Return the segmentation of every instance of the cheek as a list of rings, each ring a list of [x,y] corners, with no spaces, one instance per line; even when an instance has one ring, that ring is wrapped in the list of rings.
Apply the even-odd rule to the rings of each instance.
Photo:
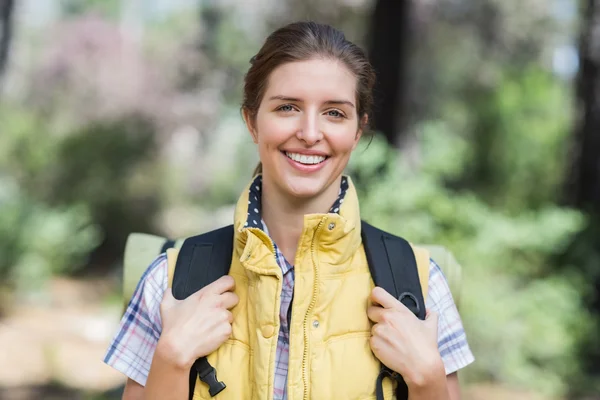
[[[346,126],[346,128],[338,130],[332,130],[328,136],[328,140],[331,146],[335,152],[339,154],[346,153],[350,153],[354,149],[356,141],[356,131],[350,130]]]
[[[263,117],[257,121],[257,130],[260,145],[269,146],[273,145],[278,146],[294,134],[295,130],[294,129],[295,125],[292,118],[275,118]]]

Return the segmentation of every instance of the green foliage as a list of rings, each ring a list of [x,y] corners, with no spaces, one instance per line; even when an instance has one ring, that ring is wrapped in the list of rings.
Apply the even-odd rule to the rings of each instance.
[[[50,207],[27,196],[18,189],[16,182],[8,177],[3,177],[0,181],[0,250],[0,274],[8,279],[3,283],[14,287],[18,292],[31,294],[39,289],[46,279],[55,274],[69,273],[82,266],[89,252],[99,243],[100,233],[94,224],[86,207],[82,205],[66,207]]]
[[[514,211],[530,206],[541,206],[546,202],[555,200],[565,176],[566,145],[571,125],[569,97],[565,95],[566,89],[564,84],[548,73],[536,68],[530,68],[519,72],[506,71],[504,76],[493,91],[484,90],[478,94],[478,101],[463,106],[475,108],[472,117],[470,134],[473,145],[470,149],[470,169],[466,175],[488,202],[509,208]]]
[[[93,121],[71,133],[61,141],[56,156],[62,161],[55,166],[49,197],[53,201],[64,202],[83,201],[94,209],[109,207],[111,203],[120,203],[129,196],[128,189],[129,172],[141,164],[151,170],[151,164],[145,164],[155,147],[154,138],[154,127],[152,121],[142,115],[127,115],[115,120]],[[137,195],[149,195],[144,188],[137,185]]]
[[[0,137],[0,194],[0,272],[9,277],[7,282],[19,291],[31,292],[38,288],[46,279],[54,274],[70,273],[84,264],[91,251],[105,240],[122,240],[133,226],[148,230],[152,221],[146,215],[153,215],[156,205],[151,192],[153,185],[157,185],[153,179],[139,178],[154,146],[152,122],[140,116],[123,116],[120,120],[92,122],[74,131],[60,134],[45,129],[38,114],[4,102],[0,107],[0,118],[3,122],[3,133]],[[153,168],[147,167],[144,172],[151,176]]]
[[[0,108],[0,118],[3,122],[3,133],[0,137],[0,167],[3,172],[0,176],[0,267],[0,273],[8,278],[5,283],[17,288],[21,292],[34,292],[51,274],[71,272],[75,267],[80,266],[91,249],[98,244],[100,233],[94,225],[88,208],[81,204],[72,204],[68,206],[54,207],[44,203],[39,195],[46,189],[45,182],[49,168],[56,163],[56,142],[43,129],[39,119],[19,108],[3,104]]]

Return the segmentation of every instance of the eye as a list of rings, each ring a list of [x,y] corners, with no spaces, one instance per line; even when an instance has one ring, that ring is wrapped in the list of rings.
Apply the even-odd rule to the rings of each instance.
[[[294,111],[294,107],[290,104],[285,104],[277,108],[277,111],[287,112],[291,112]]]
[[[345,118],[345,115],[341,112],[338,110],[334,110],[336,109],[327,111],[327,115],[336,118]]]

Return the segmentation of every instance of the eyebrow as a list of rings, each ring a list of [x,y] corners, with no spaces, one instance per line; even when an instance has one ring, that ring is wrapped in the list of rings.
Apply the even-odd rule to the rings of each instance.
[[[275,96],[269,97],[269,101],[274,100],[279,100],[284,101],[295,102],[299,103],[303,102],[301,99],[290,97],[279,95]],[[355,109],[355,105],[351,102],[346,100],[329,100],[324,103],[330,105],[347,105]]]

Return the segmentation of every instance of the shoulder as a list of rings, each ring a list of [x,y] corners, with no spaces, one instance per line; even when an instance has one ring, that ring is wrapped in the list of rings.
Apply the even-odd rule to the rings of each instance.
[[[163,253],[156,257],[143,274],[132,297],[131,302],[138,300],[141,296],[147,297],[149,295],[160,303],[164,294],[168,286],[168,263],[166,253]]]
[[[126,328],[131,324],[135,325],[136,322],[148,323],[152,324],[155,331],[159,333],[161,330],[160,311],[160,307],[164,294],[168,287],[168,263],[166,254],[163,253],[156,257],[144,272],[130,300],[124,315],[121,327]]]
[[[165,292],[168,286],[168,269],[167,258],[165,254],[161,254],[153,260],[141,277],[119,325],[118,329],[109,346],[105,355],[104,362],[144,386],[150,367],[152,358],[156,344],[162,332],[162,323],[160,313],[160,305]]]
[[[449,307],[456,307],[453,294],[452,293],[448,281],[441,268],[433,259],[429,259],[429,270],[428,287],[427,306],[436,308],[437,309],[443,309]]]
[[[429,261],[429,288],[426,303],[427,309],[438,314],[438,347],[444,363],[447,375],[465,367],[474,361],[474,357],[469,346],[462,321],[446,278],[440,266],[432,260]]]

